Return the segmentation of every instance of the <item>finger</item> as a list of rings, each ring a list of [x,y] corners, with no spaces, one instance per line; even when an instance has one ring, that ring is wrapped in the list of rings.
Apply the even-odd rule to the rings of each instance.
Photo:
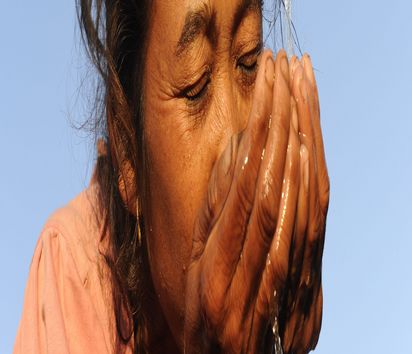
[[[314,288],[308,288],[303,285],[296,301],[296,305],[290,317],[291,319],[288,324],[289,338],[287,339],[291,353],[307,353],[310,349],[313,341],[314,333],[314,326],[317,307],[317,298],[315,297]]]
[[[288,294],[288,308],[291,308],[292,304],[295,300],[298,287],[301,275],[301,271],[303,262],[304,249],[306,241],[306,236],[308,220],[308,215],[309,193],[308,189],[309,181],[309,172],[308,151],[305,145],[301,145],[300,150],[300,182],[296,221],[294,238],[293,239],[292,254],[293,254],[291,262],[290,281],[289,280],[290,288]]]
[[[278,293],[283,291],[289,271],[290,250],[295,222],[297,207],[297,203],[299,187],[300,167],[300,143],[297,131],[297,121],[292,125],[289,149],[290,149],[290,158],[286,160],[285,177],[282,189],[282,195],[277,222],[276,231],[270,249],[267,262],[263,276],[268,275],[267,280],[271,280],[272,289],[276,289]],[[292,112],[292,118],[296,116],[296,112]],[[291,108],[295,111],[295,106]],[[291,123],[295,122],[293,118]]]
[[[298,325],[301,321],[301,315],[302,314],[297,311],[293,311],[286,320],[284,326],[284,331],[282,339],[282,343],[283,349],[285,353],[293,353],[292,348],[295,344],[295,340],[297,332]]]
[[[330,187],[326,164],[323,140],[321,128],[319,102],[318,92],[315,78],[311,60],[309,55],[305,54],[302,60],[304,70],[309,101],[312,114],[312,121],[317,167],[318,201],[320,209],[319,212],[318,227],[319,231],[317,237],[316,253],[313,257],[312,264],[312,270],[321,272],[321,263],[324,244],[326,216],[329,202],[329,191]]]
[[[307,82],[304,75],[303,67],[299,64],[295,73],[295,78],[293,86],[293,93],[296,100],[299,120],[300,140],[308,149],[309,179],[309,208],[308,229],[307,234],[309,241],[314,242],[319,234],[319,200],[317,180],[317,164],[313,130],[311,111],[309,104]]]
[[[313,298],[314,286],[315,281],[313,279],[320,270],[320,262],[316,251],[319,246],[320,233],[318,189],[316,163],[316,149],[314,136],[313,119],[313,95],[310,87],[306,87],[307,81],[302,66],[298,64],[294,74],[293,93],[297,101],[299,116],[299,123],[301,143],[312,148],[308,149],[309,189],[309,209],[308,226],[306,231],[307,239],[305,244],[301,276],[292,313],[287,321],[285,333],[285,341],[292,352],[309,349],[312,338],[311,339],[313,328],[314,314],[316,314],[317,300]]]
[[[322,221],[320,215],[318,188],[316,150],[314,138],[314,132],[312,115],[313,109],[310,105],[311,88],[307,86],[308,82],[303,71],[303,67],[299,64],[295,73],[295,79],[293,87],[293,92],[297,102],[299,117],[300,138],[302,143],[309,147],[308,154],[309,184],[308,223],[306,233],[306,239],[303,257],[302,269],[297,292],[297,306],[301,307],[305,304],[304,308],[293,310],[301,313],[300,318],[296,324],[294,329],[290,329],[294,332],[294,337],[299,339],[304,340],[304,335],[303,330],[308,326],[303,323],[308,315],[311,307],[315,306],[313,297],[315,278],[320,271],[321,259],[318,254],[319,245],[322,237],[321,230]],[[292,343],[292,351],[304,343]]]
[[[227,146],[213,167],[209,181],[206,199],[195,223],[195,230],[192,242],[192,261],[197,260],[203,252],[209,234],[222,210],[223,206],[228,194],[232,182],[239,141],[239,135],[237,134],[232,136]]]
[[[300,140],[305,146],[309,147],[308,152],[309,180],[309,202],[308,221],[301,276],[299,288],[303,283],[308,290],[313,286],[314,276],[320,269],[321,258],[317,257],[317,253],[321,239],[321,219],[318,196],[318,192],[316,168],[316,155],[313,136],[313,132],[310,107],[309,104],[306,83],[302,66],[300,64],[296,70],[293,91],[296,99],[299,116]]]
[[[280,51],[277,56],[275,64],[275,78],[273,94],[273,102],[270,127],[259,173],[254,203],[241,256],[232,284],[239,284],[239,287],[233,289],[235,298],[242,299],[246,302],[256,295],[257,288],[256,284],[259,280],[266,261],[266,257],[275,231],[280,202],[290,128],[290,107],[289,72],[286,54],[284,51]],[[246,311],[250,308],[243,303],[242,307]],[[245,289],[253,290],[245,293]]]
[[[268,127],[269,117],[271,113],[274,66],[271,52],[267,51],[262,54],[261,64],[257,75],[253,102],[248,124],[240,139],[231,186],[222,210],[211,232],[204,251],[207,256],[205,258],[203,286],[208,289],[213,289],[205,300],[204,306],[209,309],[209,313],[215,313],[220,315],[220,308],[218,308],[222,303],[240,256],[246,230],[246,226],[249,219],[254,199],[257,177],[261,161],[262,152],[264,148],[269,128]]]
[[[302,342],[301,346],[308,350],[315,348],[319,337],[320,330],[320,326],[319,317],[321,316],[322,308],[318,306],[322,306],[322,297],[321,290],[319,293],[319,286],[314,299],[313,298],[313,303],[311,307],[310,311],[308,315],[305,319],[302,328]]]
[[[305,74],[308,81],[308,85],[310,86],[309,90],[312,94],[310,98],[311,108],[312,106],[313,119],[314,141],[315,141],[318,170],[319,199],[322,210],[326,216],[329,200],[329,196],[330,184],[327,169],[322,132],[321,127],[319,102],[318,91],[314,74],[312,63],[309,55],[305,54],[303,57],[302,62],[305,70]]]
[[[313,350],[316,346],[318,342],[321,328],[322,324],[323,308],[323,291],[321,283],[320,286],[317,299],[315,315],[314,320],[314,335],[313,333],[311,347]]]
[[[278,220],[276,229],[267,258],[266,264],[262,274],[262,278],[257,295],[254,316],[254,320],[251,334],[257,338],[263,334],[270,318],[278,311],[277,307],[281,297],[288,273],[289,259],[291,241],[296,213],[296,209],[299,185],[299,157],[300,145],[297,130],[291,122],[288,148],[287,153],[281,200],[277,220]]]
[[[292,91],[292,87],[294,80],[294,76],[297,65],[300,62],[298,58],[294,55],[293,55],[290,61],[290,67],[289,65],[290,73],[290,87]]]
[[[285,317],[283,341],[285,352],[290,352],[296,334],[300,319],[299,309],[296,308],[298,292],[299,288],[298,288],[301,276],[301,270],[303,262],[303,257],[306,240],[306,234],[308,218],[308,211],[309,195],[308,191],[309,177],[308,154],[307,148],[303,145],[301,145],[300,152],[300,169],[301,175],[297,211],[295,231],[293,247],[293,257],[291,261],[291,272],[288,293],[288,299]]]

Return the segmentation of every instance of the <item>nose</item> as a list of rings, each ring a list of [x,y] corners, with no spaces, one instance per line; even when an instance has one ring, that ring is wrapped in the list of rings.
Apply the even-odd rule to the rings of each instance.
[[[226,147],[228,142],[234,134],[238,134],[244,130],[247,126],[252,105],[254,90],[253,86],[248,88],[246,91],[239,80],[236,70],[229,63],[225,73],[221,77],[216,95],[216,112],[219,117],[217,121],[220,122],[218,129],[220,130],[218,136],[220,136],[219,147],[219,155]],[[274,54],[269,50],[264,50],[258,59],[258,68],[260,68],[260,63],[265,63],[265,58]]]
[[[218,138],[216,142],[218,146],[216,153],[218,158],[221,155],[232,137],[242,131],[246,126],[248,118],[247,119],[248,113],[245,109],[245,102],[243,102],[244,98],[239,95],[236,91],[235,83],[230,73],[228,73],[223,77],[221,78],[218,91],[215,97],[215,112],[216,116],[214,120],[215,124],[213,128]]]

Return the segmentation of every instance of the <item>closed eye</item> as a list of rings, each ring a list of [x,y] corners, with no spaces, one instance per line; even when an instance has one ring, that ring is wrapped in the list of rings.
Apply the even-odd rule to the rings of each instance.
[[[253,49],[249,52],[241,56],[238,60],[236,66],[247,73],[252,73],[256,71],[257,67],[257,61],[262,49],[262,47],[260,43],[258,46]]]
[[[187,100],[191,101],[195,101],[199,100],[203,97],[207,90],[208,86],[210,82],[210,70],[207,70],[198,81],[184,89],[183,91],[183,95]]]
[[[256,70],[257,66],[257,59],[255,59],[251,61],[247,61],[238,63],[238,67],[242,70],[248,72],[252,72]]]
[[[253,49],[241,56],[236,60],[236,68],[239,72],[239,78],[242,85],[246,90],[253,86],[257,75],[258,65],[258,59],[260,55],[262,50],[262,45],[260,41],[257,46]]]

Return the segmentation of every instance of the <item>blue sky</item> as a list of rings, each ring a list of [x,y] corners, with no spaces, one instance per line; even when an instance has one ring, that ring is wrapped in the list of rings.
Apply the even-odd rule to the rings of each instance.
[[[295,23],[302,49],[310,53],[315,67],[320,93],[324,136],[331,183],[331,196],[324,257],[324,320],[319,344],[315,354],[375,353],[411,354],[412,345],[408,337],[412,329],[412,275],[412,207],[412,69],[412,22],[410,18],[412,3],[405,0],[381,1],[298,1],[294,2]],[[90,136],[71,128],[72,119],[83,118],[86,110],[78,91],[87,66],[79,52],[79,36],[76,27],[74,0],[61,2],[43,0],[39,2],[15,0],[3,4],[0,14],[0,231],[1,242],[0,275],[2,282],[0,297],[0,353],[11,352],[20,315],[28,269],[39,233],[48,215],[58,207],[63,205],[87,185],[93,160],[93,152]]]

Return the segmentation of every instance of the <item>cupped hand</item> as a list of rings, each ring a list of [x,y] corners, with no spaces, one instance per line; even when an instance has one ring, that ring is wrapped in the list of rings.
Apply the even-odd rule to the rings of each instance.
[[[300,62],[295,56],[290,62],[291,89],[297,107],[299,126],[299,138],[305,154],[304,178],[307,186],[305,196],[300,194],[298,203],[297,220],[297,226],[294,231],[288,281],[286,285],[281,319],[283,327],[282,334],[283,352],[301,354],[306,353],[315,348],[319,337],[322,319],[323,298],[321,276],[322,260],[330,187],[326,164],[320,120],[320,111],[317,86],[310,57],[305,54]]]
[[[285,53],[281,50],[274,63],[270,52],[265,52],[262,56],[256,81],[253,103],[247,128],[232,139],[212,171],[207,194],[194,230],[191,262],[188,271],[185,298],[184,352],[189,353],[212,352],[235,353],[257,353],[266,351],[268,331],[274,318],[279,317],[285,352],[306,353],[312,346],[320,328],[319,307],[322,301],[319,263],[322,255],[324,228],[324,219],[318,215],[319,204],[326,201],[319,178],[323,160],[317,157],[323,150],[320,133],[317,129],[316,115],[319,110],[315,83],[309,75],[308,63],[303,69],[297,60],[289,67]],[[307,336],[309,340],[297,339],[297,335]],[[327,182],[326,168],[322,181]]]

